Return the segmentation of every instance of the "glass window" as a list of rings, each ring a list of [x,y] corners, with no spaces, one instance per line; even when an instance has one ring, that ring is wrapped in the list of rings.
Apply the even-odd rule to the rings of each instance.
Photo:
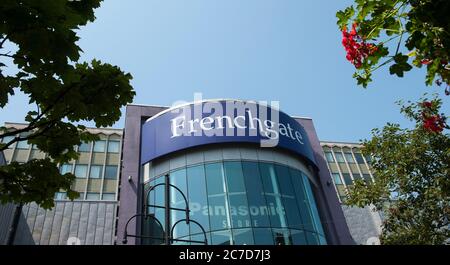
[[[84,200],[84,193],[83,192],[79,192],[79,194],[78,198],[74,199],[77,200]]]
[[[150,209],[150,213],[153,213],[155,217],[160,221],[162,228],[154,221],[150,221],[150,225],[155,229],[152,230],[155,236],[162,236],[164,232],[162,230],[165,225],[165,209],[161,208],[154,208],[154,207]],[[150,204],[158,205],[160,206],[164,206],[164,187],[165,186],[161,185],[154,188],[152,192],[150,192],[149,196],[149,200]],[[152,185],[155,186],[161,183],[165,183],[165,178],[166,177],[162,176],[155,179]],[[155,244],[160,244],[164,242],[156,239],[152,241]]]
[[[77,178],[86,178],[87,176],[87,165],[79,164],[78,163],[75,167],[75,171],[74,173]]]
[[[274,189],[275,185],[277,187],[274,169],[272,164],[264,163],[259,163],[259,165],[261,176],[262,181],[265,194],[274,194]]]
[[[254,241],[256,245],[274,245],[274,242],[271,229],[269,228],[255,228],[253,229],[254,235]]]
[[[171,184],[179,188],[184,192],[189,201],[191,219],[200,223],[206,232],[209,244],[220,245],[281,244],[279,245],[306,244],[310,241],[314,244],[326,243],[319,214],[316,207],[312,187],[306,175],[298,170],[280,164],[243,161],[226,161],[217,163],[207,163],[171,171],[169,179]],[[178,223],[174,231],[175,238],[203,240],[203,233],[197,225],[191,222],[189,226]],[[159,186],[148,197],[149,203],[164,206],[164,186]],[[177,208],[184,208],[184,198],[171,188],[170,205]],[[153,234],[163,236],[163,231],[149,221],[144,221],[142,229],[146,233],[154,230]],[[164,225],[164,209],[150,208],[149,213],[154,215]],[[164,182],[166,178],[150,176],[150,181],[146,185],[146,189]],[[185,213],[172,211],[170,217],[172,225],[183,218]],[[160,244],[157,240],[144,240],[143,243]],[[177,244],[191,244],[178,242]],[[92,198],[92,194],[87,197]]]
[[[190,240],[197,241],[205,242],[204,241],[206,236],[207,244],[209,245],[211,244],[210,233],[206,233],[206,235],[202,233],[200,234],[191,235]],[[192,242],[191,245],[205,245],[204,243],[196,242]],[[189,244],[188,242],[187,244]]]
[[[116,198],[116,194],[114,193],[103,193],[102,196],[102,200],[115,200]]]
[[[367,184],[368,183],[372,183],[372,179],[370,175],[371,174],[363,174],[363,177]]]
[[[297,202],[299,206],[300,213],[302,220],[304,229],[310,230],[310,231],[314,230],[314,228],[313,219],[305,189],[304,188],[303,180],[301,172],[297,170],[290,168],[291,173],[291,177],[294,189],[296,194]]]
[[[224,166],[227,186],[228,196],[230,206],[231,222],[231,226],[234,228],[251,227],[251,223],[248,206],[247,197],[245,191],[244,179],[243,175],[241,162],[224,162]]]
[[[359,153],[355,152],[354,154],[357,162],[360,164],[364,164],[365,163],[363,157],[361,153]]]
[[[211,230],[219,230],[223,229],[231,227],[230,226],[228,219],[229,220],[226,197],[225,195],[208,195],[209,209],[209,214]]]
[[[1,141],[3,143],[7,143],[11,141],[16,137],[14,136],[6,136],[2,138]]]
[[[57,200],[62,200],[66,199],[66,193],[64,192],[56,192],[55,195],[54,199],[55,198]]]
[[[190,218],[201,224],[205,231],[210,231],[209,222],[209,212],[207,199],[207,195],[204,164],[199,166],[189,167],[187,169],[187,176],[188,196],[190,207]],[[196,224],[192,223],[190,225],[190,233],[192,234],[201,232],[201,230]]]
[[[102,140],[98,140],[100,141],[95,141],[94,143],[94,147],[93,151],[96,152],[105,152],[105,147],[106,141]]]
[[[275,244],[276,245],[292,245],[292,239],[290,235],[289,230],[283,229],[273,229],[273,236]]]
[[[230,245],[231,243],[232,238],[231,236],[231,232],[230,230],[226,230],[224,231],[212,232],[211,235],[212,244],[215,245]]]
[[[319,235],[319,244],[322,245],[327,245],[327,242],[325,236],[321,235]]]
[[[160,238],[164,238],[164,234],[163,227],[153,218],[149,218],[145,219],[144,217],[142,228],[142,234],[145,235],[152,236]],[[147,245],[158,245],[163,243],[163,241],[159,239],[143,238],[141,242],[142,244]],[[149,200],[148,203],[153,204],[155,204],[154,197],[154,192],[152,191],[149,196]],[[147,192],[150,187],[150,185],[155,185],[154,181],[149,182],[151,183],[147,183],[146,188]],[[152,210],[149,211],[150,214],[154,214],[154,209],[155,208],[151,208]],[[164,222],[164,219],[157,219],[162,222]],[[159,185],[156,189],[158,189]],[[164,218],[164,216],[161,217]]]
[[[310,183],[307,176],[303,173],[302,172],[303,180],[303,181],[307,197],[312,214],[314,222],[314,227],[315,227],[314,231],[316,231],[321,234],[324,235],[324,233],[320,217],[317,209],[317,205],[314,196]]]
[[[291,232],[292,241],[294,245],[307,245],[307,241],[306,239],[305,232],[302,230],[292,230],[291,228],[290,232]]]
[[[8,143],[16,137],[14,136],[5,136],[7,137],[0,138],[0,142],[5,143],[5,144]],[[8,149],[13,149],[15,144],[15,143],[9,146],[8,145]]]
[[[231,221],[231,225],[234,229],[235,228],[251,227],[251,222],[248,207],[247,198],[245,193],[241,193],[243,194],[229,194],[228,198],[229,198],[230,209]]]
[[[60,173],[64,175],[65,174],[67,173],[71,173],[72,169],[72,165],[70,164],[62,164],[60,167]]]
[[[230,193],[237,192],[245,192],[245,189],[243,176],[241,162],[224,162],[224,165],[226,180],[228,190],[226,190]]]
[[[297,228],[302,228],[302,221],[297,204],[291,179],[288,167],[284,166],[277,165],[275,166],[277,178],[280,187],[280,191],[282,195],[282,200],[285,211],[285,214],[287,218],[288,223],[288,227]]]
[[[27,140],[21,140],[23,141],[18,141],[17,143],[17,147],[15,148],[20,149],[29,149],[30,145],[28,144]]]
[[[253,245],[254,243],[253,234],[252,229],[233,229],[233,238],[234,240],[233,245]]]
[[[102,170],[103,166],[101,165],[91,165],[90,171],[89,178],[96,179],[97,179],[101,178],[102,172]]]
[[[117,166],[112,166],[109,165],[105,166],[105,179],[117,179]]]
[[[325,152],[326,160],[329,162],[334,162],[334,160],[333,156],[331,152]]]
[[[187,193],[186,174],[186,169],[183,168],[170,173],[170,184],[176,187],[182,191],[186,197]],[[184,209],[187,206],[182,194],[174,188],[170,188],[170,205],[171,207]],[[173,229],[174,238],[179,238],[184,236],[189,235],[189,226],[186,222],[182,221],[177,224]],[[173,226],[176,222],[180,220],[185,219],[186,215],[185,212],[179,211],[170,211],[170,219]]]
[[[285,166],[277,165],[275,165],[275,170],[277,178],[277,182],[279,183],[279,189],[281,194],[287,197],[293,198],[294,196],[294,192],[290,178],[289,168]]]
[[[250,214],[252,221],[252,227],[270,227],[269,217],[267,216],[268,211],[263,189],[261,178],[259,171],[258,163],[254,162],[242,162],[245,184],[246,188]],[[271,232],[269,230],[269,237],[271,241],[272,239]]]
[[[335,152],[335,155],[337,162],[341,163],[345,163],[344,157],[343,156],[341,152]]]
[[[372,159],[371,160],[371,156],[367,155],[364,156],[368,164],[369,163],[370,163]]]
[[[345,153],[344,154],[346,159],[348,163],[355,163],[354,159],[351,153],[347,152]]]
[[[223,171],[222,163],[213,163],[211,164],[206,164],[205,167],[206,180],[207,184],[207,189],[209,208],[209,212],[210,224],[211,230],[218,230],[228,228],[230,227],[230,219],[228,215],[228,207],[227,197],[225,193],[225,183]]]
[[[344,181],[347,186],[350,185],[354,184],[353,183],[353,182],[349,173],[343,173],[342,176],[343,174]]]
[[[85,199],[90,200],[99,200],[100,198],[100,193],[87,193],[87,198]]]
[[[90,152],[91,150],[91,142],[83,142],[83,144],[82,142],[80,146],[79,144],[78,151],[79,152]]]
[[[34,150],[38,150],[37,146],[34,144],[32,146],[33,151]]]
[[[339,196],[342,198],[342,197],[346,197],[347,193],[346,195],[346,191],[344,185],[336,185],[336,187],[338,191]]]
[[[284,207],[282,203],[281,195],[277,181],[275,169],[273,164],[265,163],[260,163],[260,168],[261,176],[263,184],[270,220],[272,227],[287,227],[287,223],[285,211]]]
[[[341,177],[340,179],[340,174],[338,173],[332,173],[332,176],[335,184],[338,184],[336,185],[342,184]]]
[[[352,173],[354,181],[355,180],[361,179],[361,175],[358,173]]]
[[[311,233],[313,232],[306,231],[305,234],[306,234],[306,238],[308,242],[309,245],[319,245],[319,241],[318,236],[316,233]]]
[[[108,152],[111,153],[119,153],[119,147],[120,141],[114,140],[109,140],[108,143]]]
[[[223,175],[222,163],[214,163],[212,164],[206,164],[205,167],[206,177],[207,181],[208,195],[220,194],[225,193],[225,185]]]

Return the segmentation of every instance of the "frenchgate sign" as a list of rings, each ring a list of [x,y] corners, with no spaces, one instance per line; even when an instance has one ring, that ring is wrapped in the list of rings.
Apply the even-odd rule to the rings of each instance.
[[[310,142],[304,129],[298,122],[278,109],[278,105],[273,103],[269,106],[265,103],[259,103],[252,101],[221,100],[217,101],[201,101],[177,106],[162,112],[146,121],[142,127],[141,165],[157,158],[181,150],[197,146],[218,143],[235,143],[239,142],[258,143],[262,147],[277,147],[289,150],[308,160],[312,165],[316,164]]]

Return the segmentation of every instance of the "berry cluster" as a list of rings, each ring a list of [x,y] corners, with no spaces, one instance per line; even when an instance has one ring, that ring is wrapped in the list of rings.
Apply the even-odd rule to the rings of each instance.
[[[422,115],[423,125],[424,129],[425,129],[432,132],[439,133],[443,131],[443,129],[448,127],[446,123],[444,115],[434,114],[432,112],[432,103],[426,101],[422,103]]]
[[[355,22],[352,26],[352,29],[349,33],[345,27],[342,31],[343,36],[342,43],[347,53],[346,58],[349,61],[357,68],[361,67],[363,60],[376,51],[377,51],[377,46],[373,44],[366,43],[362,37],[357,34]]]

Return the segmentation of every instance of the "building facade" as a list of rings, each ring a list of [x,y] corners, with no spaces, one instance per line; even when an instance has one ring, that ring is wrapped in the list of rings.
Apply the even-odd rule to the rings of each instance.
[[[223,115],[211,115],[211,111],[201,112],[197,123],[194,115],[198,106],[203,108],[213,101],[196,102],[173,108],[155,106],[127,105],[124,129],[87,129],[92,133],[99,135],[100,140],[78,146],[79,159],[59,166],[62,173],[73,172],[76,177],[73,188],[82,195],[75,201],[67,200],[63,192],[55,194],[55,208],[47,211],[34,204],[24,205],[14,244],[211,244],[220,245],[237,244],[367,244],[378,232],[371,209],[353,209],[340,204],[351,181],[358,177],[373,181],[366,159],[361,156],[357,145],[328,142],[319,142],[312,120],[308,118],[292,117],[276,109],[277,119],[273,108],[268,108],[268,116],[261,112],[263,106],[253,102],[223,100],[214,102],[224,110]],[[21,142],[5,151],[5,162],[23,162],[46,156],[34,147]],[[280,126],[277,145],[262,148],[260,141],[271,139],[270,124]],[[244,113],[226,112],[231,102],[245,108]],[[0,213],[7,217],[15,208],[10,205],[0,207]],[[4,126],[11,130],[22,128],[24,124],[8,123]],[[9,219],[2,217],[4,233]],[[205,135],[213,130],[216,135]],[[251,135],[252,124],[256,131]]]
[[[367,183],[371,183],[375,181],[375,177],[370,168],[370,156],[364,156],[361,152],[361,145],[353,143],[335,142],[322,141],[321,143],[330,173],[331,173],[336,192],[338,194],[345,217],[352,236],[356,244],[379,244],[379,234],[380,236],[383,215],[379,212],[375,211],[373,207],[367,206],[363,208],[352,207],[345,205],[345,198],[348,191],[353,184],[355,180],[362,179]]]
[[[80,193],[80,197],[73,201],[67,200],[64,192],[55,193],[55,206],[50,210],[46,210],[33,203],[24,205],[13,244],[37,244],[41,245],[56,244],[115,244],[115,230],[117,217],[122,135],[122,129],[102,129],[90,128],[88,131],[99,136],[100,140],[82,144],[76,148],[80,154],[79,158],[66,164],[59,165],[61,173],[72,172],[76,177],[72,189]],[[9,147],[4,153],[6,164],[12,161],[23,163],[33,159],[43,158],[47,155],[23,141]],[[2,228],[3,234],[1,238],[3,245],[6,240],[8,229],[12,221],[11,217],[16,209],[13,205],[9,204],[0,208],[0,212],[3,223]],[[6,123],[5,127],[9,130],[15,130],[23,128],[26,124],[12,123]],[[7,142],[12,139],[5,137],[1,142]]]

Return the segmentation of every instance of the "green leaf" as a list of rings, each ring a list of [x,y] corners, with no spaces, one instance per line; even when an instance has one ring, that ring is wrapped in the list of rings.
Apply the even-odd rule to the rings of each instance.
[[[372,81],[370,73],[366,73],[362,75],[356,73],[352,76],[357,79],[357,85],[361,85],[365,88],[367,88],[368,83],[370,83]]]
[[[372,159],[370,165],[376,182],[369,185],[357,180],[351,189],[345,202],[350,205],[361,207],[369,205],[373,205],[385,214],[381,238],[383,244],[444,244],[449,238],[449,231],[441,228],[448,226],[444,221],[447,217],[450,204],[449,197],[450,178],[448,178],[448,169],[450,165],[450,135],[444,132],[440,133],[431,133],[423,128],[422,101],[430,101],[432,106],[429,115],[439,115],[442,101],[435,97],[431,99],[422,98],[419,102],[401,106],[401,112],[405,117],[414,121],[416,125],[408,128],[403,128],[397,123],[387,123],[384,127],[373,129],[371,139],[362,141],[363,146],[362,151],[364,155],[371,155]],[[397,62],[405,62],[400,57]]]
[[[395,62],[394,64],[390,66],[389,70],[391,75],[392,75],[396,74],[398,77],[402,77],[404,76],[404,72],[410,71],[412,68],[412,66],[411,65],[407,63],[409,57],[406,55],[400,54],[398,54],[394,56],[394,60]]]
[[[343,10],[344,11],[339,11],[336,13],[336,17],[338,18],[337,24],[341,30],[349,23],[349,21],[353,16],[355,11],[353,7],[354,6],[350,6]]]
[[[49,158],[32,160],[22,164],[14,162],[0,168],[0,202],[26,203],[35,202],[46,209],[53,206],[54,193],[60,190],[65,190],[71,200],[78,194],[70,188],[75,177],[71,174],[60,175],[57,164],[78,159],[78,153],[73,149],[83,141],[90,141],[98,139],[98,135],[92,135],[85,131],[86,127],[72,124],[82,121],[92,121],[98,126],[110,126],[121,117],[121,108],[132,101],[135,93],[130,83],[132,76],[113,65],[95,60],[90,63],[78,63],[81,49],[78,45],[80,27],[95,20],[94,9],[100,6],[100,0],[73,1],[63,0],[45,1],[25,0],[21,1],[3,0],[0,4],[0,36],[5,36],[8,31],[8,39],[17,49],[10,55],[14,57],[12,68],[17,69],[17,74],[10,76],[0,76],[0,108],[5,106],[17,87],[29,98],[28,102],[38,105],[41,114],[37,120],[38,115],[37,111],[28,111],[24,121],[33,122],[33,128],[28,127],[22,128],[29,137],[28,143],[34,145]],[[2,62],[0,67],[5,66]]]

